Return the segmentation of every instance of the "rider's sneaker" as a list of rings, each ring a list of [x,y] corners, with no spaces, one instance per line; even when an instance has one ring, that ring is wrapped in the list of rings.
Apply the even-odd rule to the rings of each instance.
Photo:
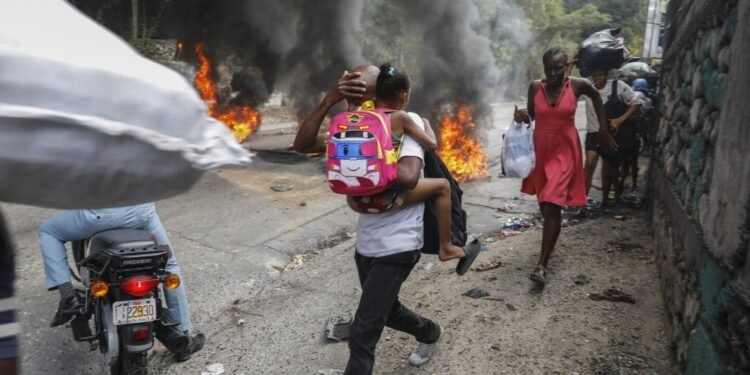
[[[50,327],[56,327],[66,323],[76,315],[78,314],[83,307],[83,303],[78,295],[75,294],[62,299],[61,299],[59,303],[58,310],[55,315],[51,322]]]
[[[409,359],[409,363],[413,366],[420,366],[424,364],[429,361],[439,341],[442,337],[444,333],[444,329],[440,325],[440,334],[438,338],[435,343],[429,344],[423,343],[419,343],[417,348],[414,352],[410,354]]]
[[[190,359],[193,353],[197,352],[203,348],[205,344],[205,336],[203,333],[199,333],[193,336],[187,335],[189,339],[188,345],[184,348],[176,352],[175,353],[175,361],[180,362],[186,361]]]

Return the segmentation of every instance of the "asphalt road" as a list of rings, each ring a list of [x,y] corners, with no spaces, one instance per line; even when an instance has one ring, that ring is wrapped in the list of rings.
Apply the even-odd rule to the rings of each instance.
[[[288,309],[295,304],[276,301],[291,298],[288,292],[290,285],[279,269],[287,265],[295,254],[310,254],[339,245],[338,251],[350,251],[357,216],[345,208],[343,199],[329,192],[323,177],[323,162],[319,159],[306,160],[291,154],[262,152],[249,167],[238,169],[227,169],[208,173],[186,194],[157,203],[157,208],[177,255],[188,291],[194,326],[209,335],[209,342],[203,353],[184,364],[173,364],[162,347],[157,347],[152,358],[154,373],[201,374],[207,364],[223,361],[228,373],[285,373],[238,365],[250,361],[242,355],[254,357],[261,367],[280,358],[288,362],[297,353],[294,326],[280,332],[272,343],[261,345],[234,339],[230,328],[238,323],[231,313],[234,306],[252,303],[254,296],[262,296],[268,307]],[[16,205],[1,204],[2,209],[9,221],[17,247],[19,316],[22,332],[23,374],[106,374],[99,351],[89,351],[88,344],[75,342],[69,328],[48,328],[59,299],[58,292],[47,292],[43,280],[43,268],[37,240],[37,229],[42,222],[55,214],[56,210]],[[501,136],[510,122],[513,103],[494,105],[493,128],[486,131],[486,143],[494,178],[466,184],[466,207],[469,211],[471,231],[478,233],[497,225],[496,211],[490,209],[500,199],[515,199],[520,211],[533,211],[536,205],[531,197],[520,197],[518,180],[498,179]],[[324,276],[327,271],[324,263],[309,285],[297,285],[297,290],[322,289],[327,291],[331,312],[356,302],[356,281],[350,284],[334,282]],[[257,149],[277,149],[290,142],[290,136],[262,135],[251,140],[250,145]],[[263,318],[255,324],[280,324],[274,318],[275,312],[255,304]],[[242,330],[247,338],[262,336],[263,328],[249,325]],[[308,373],[309,368],[291,366],[286,373]],[[586,127],[580,110],[577,116],[579,130]],[[308,331],[319,332],[325,322],[320,322],[320,326],[306,327]],[[274,191],[272,186],[292,189],[284,192]],[[231,348],[231,357],[221,354]],[[224,346],[223,341],[232,343],[230,347]]]

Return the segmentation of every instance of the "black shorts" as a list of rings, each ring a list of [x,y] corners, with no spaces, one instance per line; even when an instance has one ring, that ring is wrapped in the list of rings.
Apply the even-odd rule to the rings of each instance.
[[[598,137],[599,133],[600,132],[590,132],[586,134],[585,141],[585,151],[593,151],[599,153]]]

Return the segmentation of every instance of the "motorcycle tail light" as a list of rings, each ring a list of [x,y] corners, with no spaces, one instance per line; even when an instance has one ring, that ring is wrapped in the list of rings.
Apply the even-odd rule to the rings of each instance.
[[[163,280],[164,285],[169,289],[175,289],[180,286],[181,280],[179,276],[180,275],[173,274],[168,274]]]
[[[106,296],[109,290],[109,285],[105,282],[100,280],[96,280],[91,283],[90,288],[91,294],[94,298],[98,298]]]
[[[144,326],[142,327],[133,327],[131,330],[131,336],[132,340],[137,341],[145,340],[149,338],[150,336],[150,331],[148,326]]]
[[[133,276],[123,279],[120,283],[120,289],[129,294],[136,297],[141,297],[150,293],[160,282],[160,281],[157,277],[145,275],[136,275],[138,276]]]

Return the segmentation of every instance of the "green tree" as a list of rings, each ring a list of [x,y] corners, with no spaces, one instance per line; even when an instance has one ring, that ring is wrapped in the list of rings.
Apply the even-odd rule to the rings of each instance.
[[[573,54],[582,40],[582,30],[603,28],[611,23],[613,17],[602,12],[593,4],[581,4],[577,7],[568,7],[564,0],[519,0],[515,1],[475,0],[486,23],[478,29],[491,39],[493,52],[499,68],[503,74],[502,88],[509,96],[521,96],[525,94],[529,81],[541,77],[543,73],[541,62],[542,55],[549,47],[560,46]]]
[[[647,17],[648,5],[648,0],[633,0],[629,1],[615,0],[565,0],[566,9],[572,9],[580,7],[584,5],[593,5],[601,12],[612,17],[609,27],[621,27],[621,36],[625,37],[627,47],[633,56],[640,56],[642,52],[644,41],[645,26]],[[598,30],[589,28],[581,30],[583,37]]]
[[[379,0],[366,1],[361,30],[354,32],[354,37],[362,46],[364,58],[373,64],[379,64],[387,62],[391,62],[397,67],[407,72],[415,72],[420,69],[418,57],[422,54],[421,45],[417,37],[406,32],[405,20],[398,15],[402,13],[391,3]]]

